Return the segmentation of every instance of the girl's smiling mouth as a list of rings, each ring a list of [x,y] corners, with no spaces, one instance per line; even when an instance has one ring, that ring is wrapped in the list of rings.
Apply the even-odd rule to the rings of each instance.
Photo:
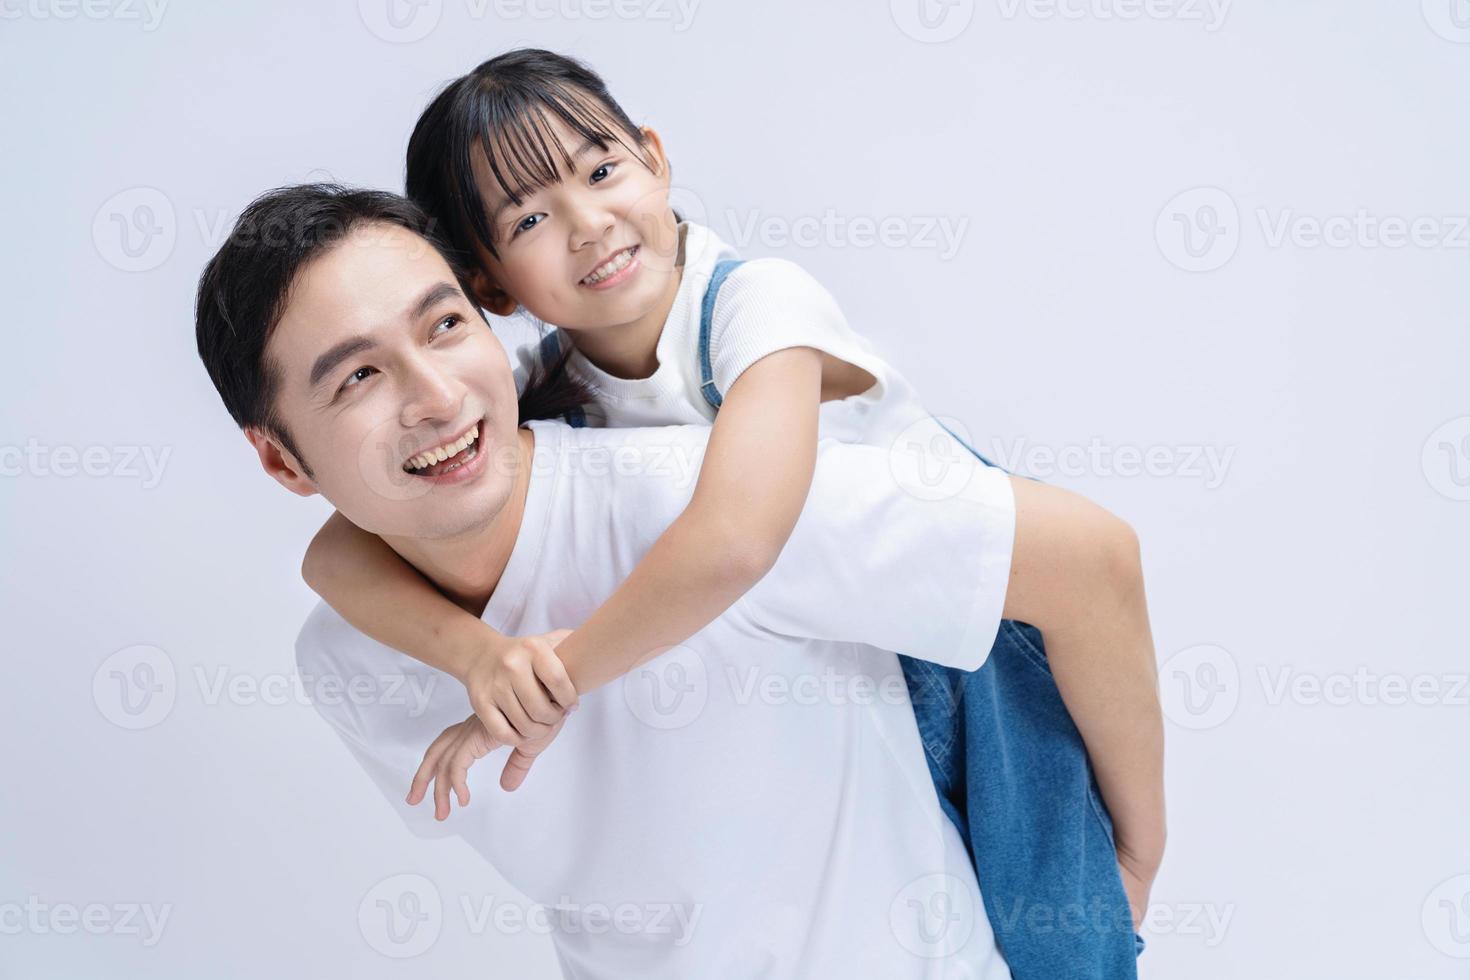
[[[634,275],[641,265],[637,257],[641,246],[635,245],[618,251],[601,264],[591,273],[579,281],[579,285],[593,289],[607,289],[626,281]]]

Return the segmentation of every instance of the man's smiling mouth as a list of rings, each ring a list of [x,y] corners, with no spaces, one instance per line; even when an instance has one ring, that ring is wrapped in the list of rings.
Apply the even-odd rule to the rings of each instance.
[[[455,439],[439,446],[417,454],[403,464],[404,471],[416,476],[438,476],[452,471],[475,459],[479,452],[479,441],[484,420],[480,420]]]

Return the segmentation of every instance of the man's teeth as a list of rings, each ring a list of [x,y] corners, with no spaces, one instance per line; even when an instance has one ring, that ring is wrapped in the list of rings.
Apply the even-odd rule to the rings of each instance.
[[[627,266],[632,261],[632,247],[622,251],[581,281],[588,284],[594,284],[612,276]]]
[[[476,442],[479,431],[479,425],[477,425],[455,442],[434,450],[427,451],[412,458],[405,464],[406,468],[413,470],[423,469],[457,454]]]

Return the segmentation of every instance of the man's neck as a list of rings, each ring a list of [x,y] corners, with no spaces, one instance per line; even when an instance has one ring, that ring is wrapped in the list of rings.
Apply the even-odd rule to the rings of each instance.
[[[514,455],[515,474],[510,494],[494,518],[483,528],[447,539],[398,538],[385,539],[393,548],[451,600],[476,616],[482,614],[501,579],[518,537],[528,494],[535,439],[530,429],[518,428]]]

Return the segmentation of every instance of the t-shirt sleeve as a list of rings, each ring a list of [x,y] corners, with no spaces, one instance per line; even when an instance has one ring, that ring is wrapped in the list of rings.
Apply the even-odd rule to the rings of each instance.
[[[452,819],[442,822],[434,820],[432,797],[412,807],[405,801],[412,777],[422,757],[414,758],[406,746],[370,747],[360,728],[358,707],[349,695],[322,697],[319,692],[337,691],[323,682],[328,677],[346,682],[364,676],[351,670],[343,644],[354,641],[370,643],[324,604],[319,604],[308,618],[297,638],[296,655],[300,676],[318,681],[319,693],[309,699],[317,713],[340,738],[350,753],[410,831],[421,838],[436,839],[458,833],[458,824]],[[431,735],[421,746],[425,751],[432,740]],[[377,682],[379,676],[366,678]]]
[[[1009,577],[1015,526],[1015,502],[1008,475],[976,458],[937,424],[916,424],[889,449],[824,440],[820,444],[813,484],[794,531],[771,571],[740,600],[743,609],[757,625],[788,636],[865,644],[951,667],[974,671],[984,663],[998,632]]]
[[[769,354],[792,347],[813,347],[862,368],[881,380],[887,374],[882,361],[867,342],[851,328],[833,295],[798,264],[783,259],[763,258],[745,262],[730,273],[718,293],[710,328],[711,370],[718,390],[725,394],[748,367]]]

